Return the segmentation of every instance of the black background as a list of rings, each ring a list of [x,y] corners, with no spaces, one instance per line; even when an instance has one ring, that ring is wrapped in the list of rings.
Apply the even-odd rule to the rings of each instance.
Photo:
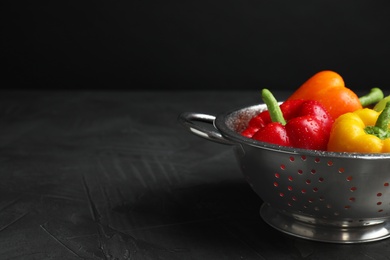
[[[355,89],[377,86],[384,88],[388,87],[388,66],[390,42],[389,32],[390,20],[389,1],[350,0],[293,1],[241,0],[188,1],[182,0],[154,1],[126,0],[110,1],[8,1],[1,3],[1,59],[5,66],[2,87],[8,89],[33,87],[37,89],[161,89],[181,90],[202,89],[226,90],[257,89],[265,87],[277,89],[294,89],[319,70],[329,69],[340,73],[349,87]]]

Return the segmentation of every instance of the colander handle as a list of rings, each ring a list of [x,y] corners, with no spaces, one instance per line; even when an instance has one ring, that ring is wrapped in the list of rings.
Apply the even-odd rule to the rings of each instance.
[[[194,134],[205,139],[222,144],[226,144],[231,145],[235,143],[223,137],[216,127],[214,125],[214,121],[216,117],[212,115],[197,113],[187,112],[183,112],[185,113],[180,114],[178,118],[179,123],[182,125],[188,130]],[[201,122],[209,124],[213,126],[213,128],[208,128],[196,123],[197,122]]]

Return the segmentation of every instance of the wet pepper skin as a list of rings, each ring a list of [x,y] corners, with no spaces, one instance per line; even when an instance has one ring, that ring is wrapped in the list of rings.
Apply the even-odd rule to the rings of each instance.
[[[331,131],[330,139],[328,145],[328,150],[336,152],[345,152],[368,153],[390,153],[390,138],[381,138],[373,134],[368,134],[365,130],[367,126],[375,126],[379,116],[382,113],[371,109],[365,108],[353,112],[344,114],[337,118]],[[384,127],[383,131],[389,131],[388,127]]]
[[[270,114],[268,110],[261,113],[250,120],[247,128],[241,134],[245,136],[260,141],[276,144],[278,145],[298,148],[318,150],[326,150],[331,128],[334,121],[330,115],[318,101],[310,100],[289,100],[280,105],[280,109],[287,124],[284,125],[279,122],[272,122]]]

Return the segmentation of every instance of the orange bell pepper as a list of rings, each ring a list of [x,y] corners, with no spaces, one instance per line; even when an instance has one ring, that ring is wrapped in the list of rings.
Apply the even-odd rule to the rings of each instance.
[[[362,108],[359,98],[353,91],[346,87],[343,79],[337,72],[326,70],[317,73],[310,78],[299,87],[287,100],[301,99],[310,100],[316,100],[322,104],[334,120],[343,114],[357,110]]]

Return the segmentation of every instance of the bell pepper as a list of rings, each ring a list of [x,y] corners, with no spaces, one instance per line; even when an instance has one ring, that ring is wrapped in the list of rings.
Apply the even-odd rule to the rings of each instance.
[[[347,113],[337,118],[332,128],[328,145],[328,151],[341,152],[372,153],[390,153],[390,132],[389,128],[390,118],[390,102],[388,102],[382,112],[380,112],[367,108],[360,109],[353,112]]]
[[[272,122],[272,120],[269,111],[270,110],[266,110],[251,118],[245,130],[241,132],[242,135],[251,138],[259,129],[263,128],[268,124]],[[281,104],[280,106],[283,116],[285,120],[289,120],[293,118],[297,113],[296,111],[301,105],[304,101],[305,100],[289,100],[291,101],[286,101]]]
[[[353,91],[346,87],[343,78],[336,72],[325,70],[317,73],[310,78],[299,87],[287,100],[302,99],[319,101],[330,114],[333,119],[335,119],[341,115],[350,112],[360,109],[363,107],[357,95]]]
[[[244,136],[251,137],[256,140],[284,146],[307,149],[322,150],[326,150],[331,128],[334,121],[330,115],[318,101],[312,100],[293,100],[284,102],[280,107],[277,101],[271,92],[267,89],[262,89],[262,95],[263,101],[267,106],[268,110],[261,113],[250,121],[247,128],[242,133]]]

